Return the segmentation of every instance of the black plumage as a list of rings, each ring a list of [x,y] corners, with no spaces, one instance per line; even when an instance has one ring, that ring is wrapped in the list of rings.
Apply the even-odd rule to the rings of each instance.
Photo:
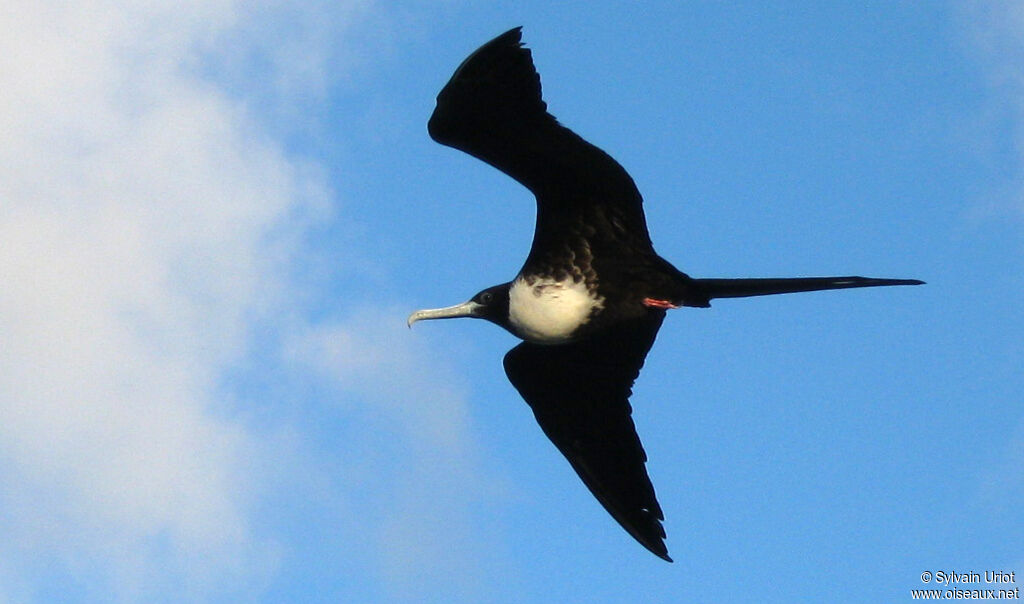
[[[459,149],[503,171],[533,192],[537,201],[537,219],[532,245],[522,269],[514,280],[484,290],[465,303],[442,309],[416,311],[408,321],[469,316],[487,319],[525,340],[504,356],[507,377],[530,406],[540,426],[608,512],[640,543],[663,559],[670,561],[664,541],[663,515],[645,466],[646,456],[631,417],[631,388],[655,339],[668,308],[707,307],[712,299],[846,288],[921,284],[917,280],[832,277],[769,279],[693,279],[654,252],[642,207],[642,198],[630,176],[614,159],[560,124],[548,111],[530,52],[521,45],[521,28],[515,28],[493,39],[469,56],[438,95],[436,108],[427,125],[431,137],[439,143]]]
[[[658,556],[670,561],[664,541],[665,532],[661,524],[664,516],[644,466],[647,458],[632,421],[629,400],[631,389],[665,316],[665,310],[655,310],[639,318],[621,322],[580,341],[554,346],[523,342],[505,354],[504,365],[508,378],[531,407],[542,430],[562,453],[605,509],[638,541]]]

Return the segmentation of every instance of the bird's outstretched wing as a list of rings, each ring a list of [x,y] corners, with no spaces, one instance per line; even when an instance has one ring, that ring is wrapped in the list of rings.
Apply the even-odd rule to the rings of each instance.
[[[564,345],[548,346],[524,342],[505,354],[504,365],[509,380],[531,407],[541,428],[567,459],[586,485],[605,508],[634,538],[656,555],[671,562],[664,541],[663,514],[645,468],[646,456],[632,420],[629,399],[632,388],[664,317],[664,311],[652,311],[642,318],[619,324],[588,339]]]
[[[486,43],[463,62],[437,97],[437,106],[428,123],[428,130],[434,141],[463,151],[496,167],[531,190],[538,200],[537,233],[562,233],[561,224],[580,219],[598,229],[614,229],[619,237],[628,236],[631,245],[651,247],[642,207],[642,199],[631,177],[613,158],[560,124],[547,110],[541,94],[540,78],[534,66],[530,50],[521,45],[521,28],[515,28]]]

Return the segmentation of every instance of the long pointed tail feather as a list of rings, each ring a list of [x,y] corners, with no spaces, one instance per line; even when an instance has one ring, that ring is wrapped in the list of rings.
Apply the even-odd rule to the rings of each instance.
[[[853,276],[839,277],[772,278],[764,279],[698,279],[694,280],[709,299],[757,296],[838,289],[903,285],[922,285],[923,281],[912,279],[884,279]]]

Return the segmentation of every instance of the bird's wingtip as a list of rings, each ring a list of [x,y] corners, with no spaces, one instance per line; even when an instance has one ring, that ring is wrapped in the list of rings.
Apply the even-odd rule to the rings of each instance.
[[[509,45],[517,47],[521,47],[525,45],[522,41],[522,34],[523,26],[519,25],[510,29],[494,38],[491,42],[484,45]]]
[[[672,564],[674,561],[668,552],[667,547],[664,541],[660,539],[656,540],[642,539],[637,539],[641,545],[651,553],[663,560]]]

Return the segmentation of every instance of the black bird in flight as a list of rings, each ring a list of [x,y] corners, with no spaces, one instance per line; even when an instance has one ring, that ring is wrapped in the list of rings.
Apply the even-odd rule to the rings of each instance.
[[[467,153],[499,169],[532,191],[538,204],[533,244],[522,268],[514,280],[482,290],[467,302],[447,308],[415,311],[407,321],[464,317],[482,318],[500,326],[523,340],[503,357],[508,379],[531,407],[542,430],[566,458],[595,497],[629,534],[654,554],[670,562],[664,539],[663,514],[645,468],[646,456],[631,418],[630,391],[667,311],[679,307],[709,307],[711,299],[848,288],[922,284],[920,280],[841,277],[749,279],[692,279],[654,252],[642,208],[642,198],[629,174],[615,160],[565,127],[548,113],[530,51],[522,46],[520,27],[494,38],[469,56],[457,69],[439,95],[427,128],[433,140]]]

